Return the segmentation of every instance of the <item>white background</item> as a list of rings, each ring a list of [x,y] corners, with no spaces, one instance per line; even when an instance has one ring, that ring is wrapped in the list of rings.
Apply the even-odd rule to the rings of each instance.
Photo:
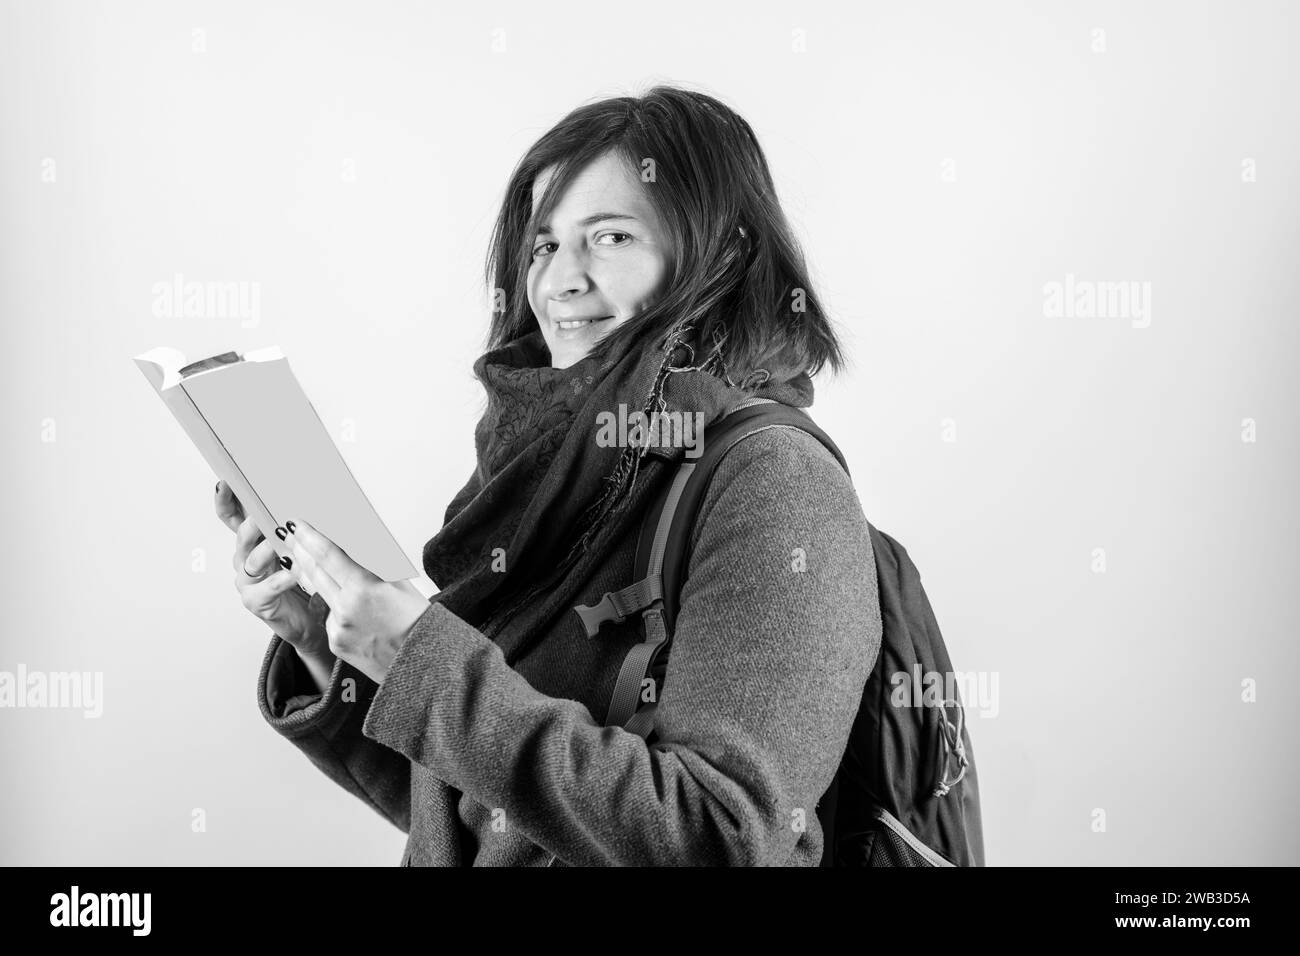
[[[480,391],[470,374],[488,323],[480,265],[507,175],[530,144],[576,104],[672,81],[715,94],[750,120],[766,150],[783,200],[855,364],[840,380],[819,379],[814,415],[846,452],[867,517],[904,543],[920,568],[957,668],[998,675],[997,716],[967,710],[980,777],[988,864],[1296,864],[1295,768],[1297,392],[1297,13],[1285,3],[488,3],[86,3],[0,2],[0,319],[3,323],[4,564],[0,669],[103,671],[103,718],[62,710],[0,710],[0,862],[31,864],[397,864],[405,836],[322,775],[261,720],[253,690],[269,632],[239,605],[230,570],[232,535],[212,514],[212,475],[130,359],[155,345],[173,345],[192,357],[278,344],[336,435],[349,419],[357,439],[340,448],[413,561],[471,470]],[[174,277],[260,283],[261,320],[156,318],[152,289]],[[1151,320],[1046,318],[1043,286],[1076,278],[1151,283]],[[207,832],[191,832],[193,809],[205,810]]]

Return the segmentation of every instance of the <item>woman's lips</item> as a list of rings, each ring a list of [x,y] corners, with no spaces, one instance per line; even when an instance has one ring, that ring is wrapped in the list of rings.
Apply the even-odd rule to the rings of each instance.
[[[556,320],[556,327],[558,332],[576,332],[599,321],[603,321],[613,317],[611,316],[604,316],[604,317],[570,320]]]

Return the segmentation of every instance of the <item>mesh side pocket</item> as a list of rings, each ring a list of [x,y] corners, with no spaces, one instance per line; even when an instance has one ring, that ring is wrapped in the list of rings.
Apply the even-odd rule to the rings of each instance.
[[[891,829],[881,824],[872,842],[872,847],[867,865],[874,867],[928,867],[932,865],[919,854],[906,842]]]
[[[865,828],[853,833],[839,835],[836,844],[836,865],[846,867],[921,867],[952,866],[947,860],[927,847],[915,835],[905,834],[905,828],[889,814],[877,808],[875,812],[879,814]]]

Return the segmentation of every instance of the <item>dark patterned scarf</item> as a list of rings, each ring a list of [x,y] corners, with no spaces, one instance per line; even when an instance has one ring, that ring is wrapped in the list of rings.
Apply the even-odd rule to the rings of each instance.
[[[554,369],[540,329],[480,356],[473,369],[487,391],[488,405],[475,431],[477,458],[475,473],[447,507],[443,529],[424,546],[424,570],[441,591],[432,598],[497,641],[513,664],[558,613],[572,606],[590,574],[634,527],[685,448],[657,445],[603,447],[597,440],[599,414],[621,411],[702,413],[705,428],[747,397],[765,397],[803,408],[812,404],[813,385],[806,372],[783,370],[732,386],[727,379],[721,341],[697,362],[691,330],[678,329],[658,342],[645,333],[627,340],[601,360],[590,356],[566,369]]]

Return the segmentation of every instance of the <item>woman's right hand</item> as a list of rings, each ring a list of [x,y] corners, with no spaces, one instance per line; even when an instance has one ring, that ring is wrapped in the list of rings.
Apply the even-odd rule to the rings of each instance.
[[[296,649],[300,655],[326,660],[332,657],[324,622],[329,608],[319,596],[309,597],[298,585],[294,572],[281,566],[276,552],[244,510],[230,487],[223,481],[217,484],[215,506],[217,517],[236,534],[233,562],[236,589],[245,608]]]

